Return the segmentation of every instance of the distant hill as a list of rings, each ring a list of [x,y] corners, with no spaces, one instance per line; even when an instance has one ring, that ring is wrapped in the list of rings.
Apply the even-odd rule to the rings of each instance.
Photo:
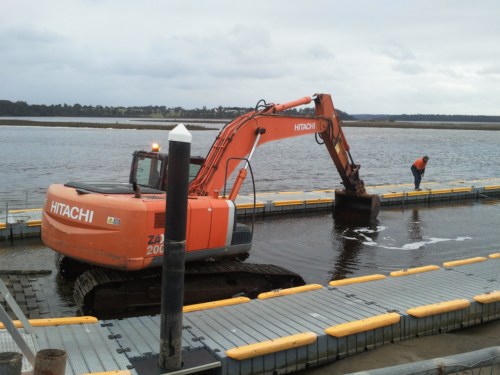
[[[477,122],[500,123],[500,116],[469,115],[449,115],[427,114],[414,114],[390,115],[384,114],[380,115],[364,114],[356,114],[351,116],[354,120],[367,121],[410,121],[433,122]]]

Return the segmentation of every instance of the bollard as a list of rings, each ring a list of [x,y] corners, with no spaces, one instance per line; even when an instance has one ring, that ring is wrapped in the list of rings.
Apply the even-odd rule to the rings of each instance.
[[[64,375],[65,371],[67,356],[66,352],[64,350],[56,349],[44,349],[37,352],[35,360],[34,375]]]
[[[20,375],[22,370],[22,354],[17,352],[0,352],[0,375]]]
[[[183,125],[179,124],[169,135],[169,157],[167,175],[166,220],[165,231],[162,282],[161,313],[159,367],[164,370],[169,371],[179,370],[182,366],[182,331],[185,261],[186,224],[187,220],[189,173],[190,151],[192,136]]]

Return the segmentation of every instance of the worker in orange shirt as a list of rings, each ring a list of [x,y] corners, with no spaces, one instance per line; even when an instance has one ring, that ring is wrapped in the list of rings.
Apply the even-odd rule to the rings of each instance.
[[[420,191],[420,183],[422,178],[424,174],[426,165],[429,158],[428,156],[424,156],[420,158],[419,158],[412,164],[411,169],[412,173],[414,177],[415,190]]]

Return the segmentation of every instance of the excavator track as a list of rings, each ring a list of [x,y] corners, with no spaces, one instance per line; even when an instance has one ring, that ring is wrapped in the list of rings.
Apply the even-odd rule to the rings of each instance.
[[[156,268],[134,272],[125,272],[95,267],[85,272],[76,279],[74,286],[74,298],[77,305],[82,314],[95,316],[101,319],[111,319],[160,313],[161,301],[161,286],[162,268]],[[278,266],[272,265],[246,263],[238,261],[222,261],[220,262],[210,262],[188,263],[185,268],[184,305],[206,302],[238,296],[246,296],[253,299],[260,293],[272,290],[304,285],[304,280],[297,274]]]

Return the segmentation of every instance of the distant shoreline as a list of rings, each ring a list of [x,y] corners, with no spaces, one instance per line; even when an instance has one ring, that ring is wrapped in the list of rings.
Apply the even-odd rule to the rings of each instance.
[[[417,129],[435,129],[458,130],[481,130],[496,131],[500,130],[500,123],[424,123],[397,122],[387,121],[347,121],[342,124],[343,128],[354,127],[374,128]],[[58,122],[9,119],[0,119],[0,126],[29,126],[52,127],[98,128],[149,130],[172,130],[177,124],[168,125],[162,124],[155,125],[149,124],[132,124],[110,123],[67,122],[62,121]],[[188,130],[220,130],[217,128],[213,128],[190,124],[184,124]],[[144,121],[164,121],[168,122],[177,121],[172,119],[156,120],[141,120]],[[202,122],[202,120],[189,121],[195,123]],[[177,120],[178,123],[185,121],[183,120]]]
[[[455,130],[481,130],[496,131],[500,130],[500,123],[445,123],[423,122],[416,123],[410,122],[377,121],[349,121],[341,123],[343,127],[354,127],[377,128],[392,128],[415,129],[432,129]]]
[[[27,126],[50,127],[60,127],[83,128],[115,129],[144,130],[173,130],[177,124],[168,125],[160,124],[156,125],[148,124],[134,124],[112,123],[67,122],[61,121],[62,122],[43,121],[0,119],[0,126]],[[188,130],[218,130],[218,128],[211,128],[198,125],[186,124],[185,125]]]

